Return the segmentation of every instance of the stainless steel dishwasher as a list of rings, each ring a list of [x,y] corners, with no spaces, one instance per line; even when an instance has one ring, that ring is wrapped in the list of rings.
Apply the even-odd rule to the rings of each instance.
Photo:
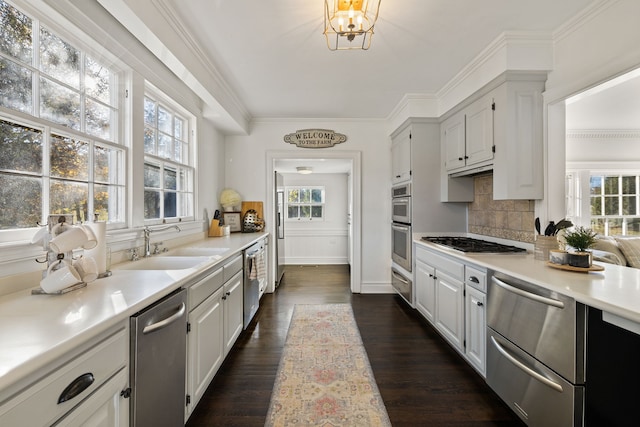
[[[186,290],[182,289],[173,293],[130,318],[131,334],[131,426],[136,427],[159,427],[163,426],[172,427],[184,425],[185,393],[187,313],[186,306]]]

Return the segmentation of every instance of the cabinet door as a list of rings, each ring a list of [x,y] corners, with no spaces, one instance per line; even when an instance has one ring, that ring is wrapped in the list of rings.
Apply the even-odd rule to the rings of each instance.
[[[243,272],[240,271],[224,285],[224,296],[222,297],[224,301],[224,354],[226,356],[243,329]]]
[[[187,387],[188,393],[191,397],[191,401],[187,408],[187,415],[193,409],[201,397],[223,361],[224,354],[223,325],[224,320],[222,298],[224,288],[220,288],[189,314],[190,331],[187,337],[188,352],[187,359]]]
[[[485,374],[485,364],[486,344],[485,340],[486,332],[486,314],[485,310],[486,300],[486,295],[480,291],[469,286],[466,287],[465,308],[465,354],[469,362],[484,376]]]
[[[411,129],[409,128],[400,133],[393,139],[391,151],[392,159],[392,182],[395,183],[407,181],[411,179]]]
[[[121,396],[121,392],[127,388],[128,378],[128,369],[122,369],[118,373],[84,401],[56,425],[60,427],[86,426],[99,427],[120,427],[128,425],[129,419],[129,400]]]
[[[435,289],[435,269],[429,265],[419,260],[416,260],[416,274],[415,278],[416,286],[416,308],[429,322],[434,323],[435,321]]]
[[[445,168],[448,171],[460,168],[465,166],[465,117],[464,112],[459,112],[442,123],[441,128],[442,148],[444,156]]]
[[[436,327],[455,348],[461,352],[464,352],[463,348],[464,330],[464,297],[463,293],[464,287],[463,282],[437,270],[435,279],[436,287]]]
[[[485,96],[472,104],[465,110],[466,114],[466,166],[470,166],[479,163],[493,159],[494,132],[493,131],[493,98],[490,96]]]

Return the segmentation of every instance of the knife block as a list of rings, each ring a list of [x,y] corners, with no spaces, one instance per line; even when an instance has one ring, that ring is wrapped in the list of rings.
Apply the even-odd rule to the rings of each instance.
[[[208,233],[209,238],[210,237],[220,237],[225,235],[224,232],[225,227],[219,225],[219,220],[214,218],[211,222]]]

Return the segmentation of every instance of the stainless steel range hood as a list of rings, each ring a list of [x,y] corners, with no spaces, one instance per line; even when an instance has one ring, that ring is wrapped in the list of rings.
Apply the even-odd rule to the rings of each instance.
[[[458,172],[450,173],[449,176],[453,178],[458,177],[465,177],[478,175],[487,173],[492,172],[493,168],[493,164],[489,164],[487,165],[479,166],[475,168],[467,169]]]

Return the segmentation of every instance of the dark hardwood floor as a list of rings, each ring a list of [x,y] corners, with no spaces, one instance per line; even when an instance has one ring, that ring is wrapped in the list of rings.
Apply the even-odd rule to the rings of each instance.
[[[271,393],[294,304],[351,303],[362,338],[379,388],[393,426],[523,426],[520,420],[488,387],[483,380],[439,335],[421,316],[396,295],[351,295],[349,288],[349,266],[333,266],[286,266],[283,283],[274,294],[266,294],[261,301],[259,311],[250,325],[242,334],[187,423],[187,427],[214,426],[263,426],[268,409]]]

